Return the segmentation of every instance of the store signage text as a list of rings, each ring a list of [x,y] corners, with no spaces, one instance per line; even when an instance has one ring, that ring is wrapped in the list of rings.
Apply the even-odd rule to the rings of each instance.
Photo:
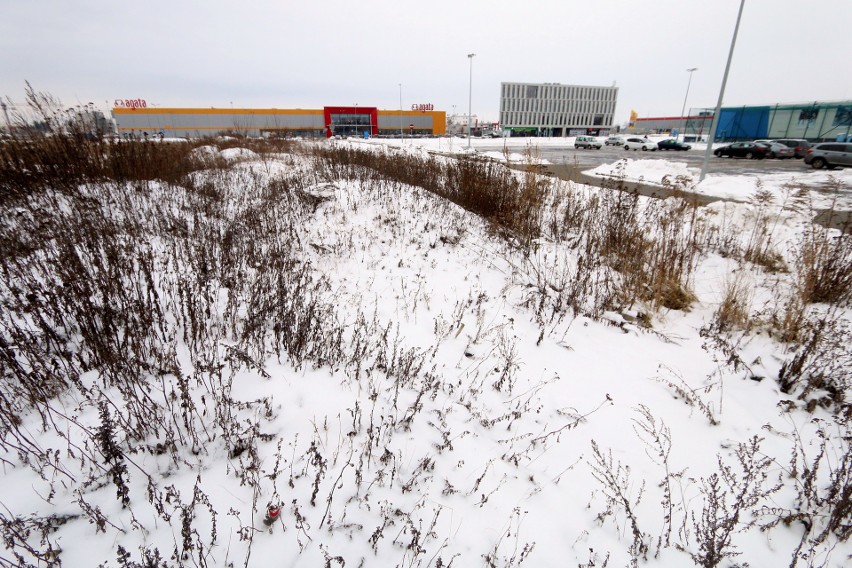
[[[147,108],[147,102],[143,99],[116,99],[114,102],[114,108]]]
[[[430,103],[425,103],[427,104],[413,104],[411,108],[414,111],[433,111],[434,109],[434,105]]]

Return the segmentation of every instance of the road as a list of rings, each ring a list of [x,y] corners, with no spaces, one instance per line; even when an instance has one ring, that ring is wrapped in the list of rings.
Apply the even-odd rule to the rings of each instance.
[[[599,150],[574,149],[573,145],[567,146],[544,146],[537,148],[541,158],[553,164],[578,165],[581,170],[591,169],[599,165],[612,163],[622,158],[641,159],[659,159],[686,162],[689,167],[700,168],[704,158],[704,150],[674,151],[643,151],[639,150],[627,151],[621,147],[605,146]],[[737,158],[718,158],[711,155],[707,172],[721,172],[734,174],[800,172],[812,170],[800,159],[779,159],[749,160]],[[527,145],[513,145],[508,138],[507,145],[509,151],[522,154],[527,150]]]

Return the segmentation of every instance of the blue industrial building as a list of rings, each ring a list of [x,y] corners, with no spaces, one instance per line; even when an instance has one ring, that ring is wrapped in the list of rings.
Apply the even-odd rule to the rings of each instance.
[[[723,107],[716,123],[715,138],[716,142],[726,142],[761,139],[806,139],[812,141],[834,141],[849,138],[852,127],[852,101],[837,101],[755,106]],[[637,118],[627,130],[640,133],[660,133],[683,129],[687,138],[699,138],[709,131],[714,109],[691,109],[688,117]]]
[[[720,110],[715,133],[718,142],[743,140],[789,138],[816,141],[834,140],[848,134],[852,125],[852,101],[820,102],[764,106],[725,107]]]

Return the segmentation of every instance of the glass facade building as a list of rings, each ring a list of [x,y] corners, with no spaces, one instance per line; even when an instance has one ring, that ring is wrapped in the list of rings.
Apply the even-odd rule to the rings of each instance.
[[[613,124],[613,117],[617,101],[618,87],[611,87],[572,85],[565,85],[557,83],[520,83],[502,82],[501,86],[500,105],[500,125],[504,131],[508,131],[514,136],[553,136],[558,137],[584,135],[601,136],[609,134]]]

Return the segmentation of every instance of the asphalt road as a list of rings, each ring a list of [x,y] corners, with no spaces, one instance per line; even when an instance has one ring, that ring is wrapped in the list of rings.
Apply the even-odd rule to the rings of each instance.
[[[611,163],[623,158],[640,159],[662,159],[686,162],[689,167],[701,168],[704,157],[704,150],[674,151],[654,151],[626,150],[622,147],[604,146],[600,150],[574,149],[572,144],[563,146],[544,146],[539,148],[541,158],[553,164],[578,165],[582,170],[591,169],[599,165]],[[708,166],[708,172],[721,172],[735,174],[801,172],[812,170],[800,159],[778,159],[748,160],[741,158],[719,158],[711,155]],[[523,145],[513,146],[508,138],[507,146],[510,151],[523,154],[527,147]]]

